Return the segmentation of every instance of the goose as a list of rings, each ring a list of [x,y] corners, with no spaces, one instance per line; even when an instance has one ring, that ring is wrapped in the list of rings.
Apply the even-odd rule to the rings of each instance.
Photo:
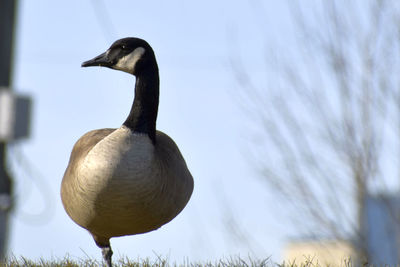
[[[129,114],[122,126],[116,129],[107,128],[90,131],[82,136],[74,145],[61,185],[61,198],[65,211],[73,221],[90,232],[96,244],[102,251],[103,259],[108,267],[111,267],[112,251],[109,238],[145,233],[155,230],[173,219],[184,209],[193,192],[194,182],[183,157],[174,141],[166,134],[155,129],[159,100],[159,73],[154,51],[144,39],[130,37],[115,41],[107,51],[92,59],[82,63],[82,67],[101,66],[129,73],[136,77],[134,100]]]

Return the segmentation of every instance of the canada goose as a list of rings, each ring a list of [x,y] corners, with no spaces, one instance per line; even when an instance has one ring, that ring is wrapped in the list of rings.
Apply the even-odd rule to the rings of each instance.
[[[74,146],[61,184],[61,197],[65,210],[73,221],[91,233],[97,246],[101,248],[104,261],[110,267],[112,253],[109,238],[144,233],[155,230],[170,221],[182,211],[191,197],[194,184],[193,179],[177,146],[169,136],[156,129],[156,121],[159,99],[159,76],[157,64],[153,50],[147,42],[138,38],[125,38],[115,41],[106,52],[88,61],[82,63],[82,67],[101,66],[123,71],[136,76],[135,97],[129,115],[121,127],[117,129],[108,128],[90,131],[81,137]]]

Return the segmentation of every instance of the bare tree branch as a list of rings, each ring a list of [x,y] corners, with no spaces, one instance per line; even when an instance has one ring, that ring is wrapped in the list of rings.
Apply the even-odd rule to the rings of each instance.
[[[341,239],[354,237],[360,259],[369,257],[365,241],[365,200],[378,184],[380,189],[388,189],[392,174],[388,171],[387,159],[391,159],[398,179],[400,175],[399,161],[400,151],[400,41],[400,7],[395,1],[371,0],[360,3],[353,1],[308,2],[307,6],[299,1],[287,1],[298,42],[293,52],[285,50],[283,54],[273,55],[265,61],[272,67],[266,70],[266,75],[273,70],[277,76],[275,81],[260,85],[254,80],[243,59],[237,57],[231,61],[232,71],[241,90],[239,99],[248,115],[257,122],[263,141],[255,143],[252,159],[262,178],[305,218],[309,218],[304,226],[314,236],[326,235]]]

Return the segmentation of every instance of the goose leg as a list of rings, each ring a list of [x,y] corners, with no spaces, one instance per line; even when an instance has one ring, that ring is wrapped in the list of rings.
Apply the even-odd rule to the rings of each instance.
[[[103,258],[107,266],[108,267],[112,267],[111,259],[113,252],[110,245],[109,245],[105,247],[100,248],[102,249],[102,252]]]
[[[110,245],[109,238],[103,237],[97,235],[92,233],[92,235],[96,244],[100,249],[101,247],[103,259],[106,264],[107,267],[112,267],[111,259],[112,257],[113,252]]]

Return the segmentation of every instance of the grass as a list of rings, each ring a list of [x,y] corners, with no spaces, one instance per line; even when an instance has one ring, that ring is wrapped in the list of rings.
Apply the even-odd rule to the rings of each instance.
[[[202,262],[204,263],[186,261],[182,263],[170,263],[168,259],[159,257],[155,260],[145,259],[135,260],[131,260],[126,257],[124,258],[114,260],[113,265],[115,267],[327,267],[311,260],[298,264],[296,262],[279,264],[271,262],[269,259],[261,260],[256,260],[250,259],[246,260],[239,257],[233,257],[213,262]],[[62,259],[50,260],[41,259],[37,261],[33,261],[23,257],[18,257],[13,256],[8,258],[5,262],[0,263],[0,267],[69,267],[93,267],[102,266],[102,263],[95,260],[89,259],[72,260],[69,256]],[[339,267],[353,267],[351,260],[345,260]]]
[[[115,259],[112,266],[119,267],[191,267],[229,267],[233,266],[242,267],[268,267],[277,266],[276,264],[272,264],[268,259],[260,261],[250,260],[244,260],[239,257],[226,259],[213,262],[209,262],[199,263],[186,261],[181,263],[171,263],[166,259],[159,257],[155,260],[145,259],[135,260],[131,260],[127,258]],[[0,267],[51,267],[93,267],[102,266],[102,263],[95,260],[87,259],[73,260],[68,257],[56,260],[49,260],[41,259],[37,261],[30,260],[24,257],[18,257],[12,256],[2,263],[0,263]]]

